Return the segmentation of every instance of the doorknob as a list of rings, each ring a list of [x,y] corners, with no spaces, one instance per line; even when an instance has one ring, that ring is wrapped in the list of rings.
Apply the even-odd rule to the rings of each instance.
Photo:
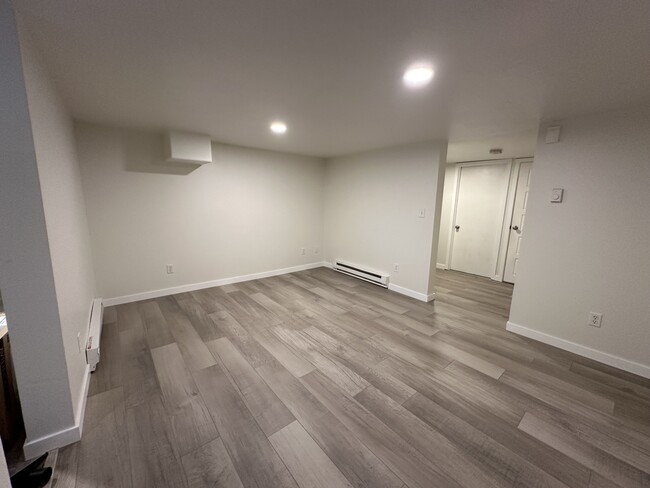
[[[519,230],[519,226],[515,225],[511,227],[512,230],[517,231]]]
[[[460,228],[460,227],[459,225],[455,225],[455,229],[457,233],[458,232]]]

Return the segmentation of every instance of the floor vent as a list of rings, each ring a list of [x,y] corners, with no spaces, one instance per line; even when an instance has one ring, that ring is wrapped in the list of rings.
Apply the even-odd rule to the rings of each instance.
[[[367,269],[361,266],[338,260],[337,259],[334,263],[333,269],[337,271],[354,277],[386,288],[388,287],[389,275],[380,272]]]
[[[90,371],[94,372],[100,359],[100,341],[103,319],[103,305],[101,297],[93,300],[89,329],[86,351],[87,364],[90,366]]]

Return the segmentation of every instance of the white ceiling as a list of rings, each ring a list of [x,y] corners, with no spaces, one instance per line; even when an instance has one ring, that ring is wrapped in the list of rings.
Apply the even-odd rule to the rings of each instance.
[[[227,143],[320,156],[333,156],[428,139],[449,138],[451,155],[465,144],[482,147],[477,141],[533,141],[539,120],[613,108],[650,100],[650,1],[646,0],[284,0],[196,0],[192,1],[118,0],[15,0],[16,6],[75,118],[87,121],[156,130],[174,129],[207,133],[216,140]],[[412,61],[431,60],[437,71],[433,84],[421,91],[409,91],[401,85],[402,70]],[[280,139],[267,130],[271,120],[285,119],[290,131]]]

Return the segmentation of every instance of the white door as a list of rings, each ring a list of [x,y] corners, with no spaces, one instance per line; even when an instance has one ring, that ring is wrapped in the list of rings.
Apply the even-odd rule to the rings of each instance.
[[[460,166],[459,171],[458,189],[452,235],[451,269],[491,278],[495,276],[495,270],[497,262],[505,212],[505,208],[511,167],[509,162],[488,162],[480,165]]]
[[[504,276],[504,281],[511,283],[515,283],[517,268],[520,256],[521,244],[523,233],[532,169],[532,162],[521,163],[518,178],[512,219],[510,231]]]

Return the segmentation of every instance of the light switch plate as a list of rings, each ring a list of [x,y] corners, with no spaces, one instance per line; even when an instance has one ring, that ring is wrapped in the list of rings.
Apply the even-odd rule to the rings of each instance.
[[[561,203],[563,200],[563,195],[564,189],[560,188],[555,188],[552,190],[551,199],[551,203]]]

